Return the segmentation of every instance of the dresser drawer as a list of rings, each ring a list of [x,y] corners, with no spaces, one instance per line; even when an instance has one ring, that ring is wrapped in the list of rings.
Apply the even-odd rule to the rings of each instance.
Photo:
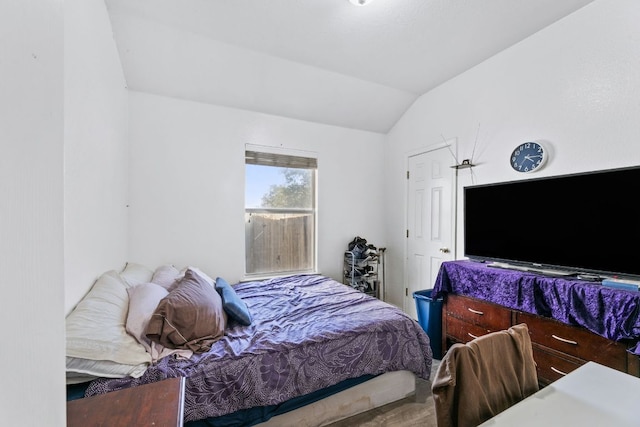
[[[481,326],[475,325],[453,317],[448,317],[446,321],[447,321],[446,333],[454,342],[467,343],[475,338],[486,334],[493,331]]]
[[[516,312],[516,323],[527,323],[532,342],[584,360],[594,361],[621,371],[627,372],[627,357],[626,346],[595,334],[583,328],[565,324],[555,320],[525,313]]]
[[[569,356],[552,353],[537,345],[532,345],[534,359],[536,364],[536,368],[538,377],[538,382],[543,386],[547,385],[583,365],[585,361]]]
[[[459,319],[471,324],[493,331],[507,329],[511,326],[512,318],[511,310],[502,306],[479,300],[459,295],[448,294],[446,301],[445,308],[447,316]]]

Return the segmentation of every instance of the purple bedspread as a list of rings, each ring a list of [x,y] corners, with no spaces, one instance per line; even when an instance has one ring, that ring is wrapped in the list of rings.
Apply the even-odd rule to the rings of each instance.
[[[184,420],[189,421],[219,416],[255,406],[271,405],[333,385],[346,379],[398,370],[410,370],[422,379],[429,379],[432,362],[429,338],[417,322],[395,307],[323,276],[315,275],[300,275],[238,284],[233,287],[239,296],[245,301],[253,316],[253,322],[249,327],[233,323],[229,325],[224,338],[214,344],[208,353],[194,355],[189,361],[167,357],[150,367],[141,378],[99,379],[92,382],[84,395],[89,396],[178,376],[186,376],[185,409]]]
[[[571,325],[581,326],[603,337],[617,341],[625,341],[630,345],[632,353],[640,355],[640,292],[622,290],[605,287],[597,283],[568,278],[549,277],[537,274],[491,267],[486,264],[470,261],[450,261],[442,264],[434,285],[433,299],[448,293],[461,294],[492,302],[517,310],[552,318]]]

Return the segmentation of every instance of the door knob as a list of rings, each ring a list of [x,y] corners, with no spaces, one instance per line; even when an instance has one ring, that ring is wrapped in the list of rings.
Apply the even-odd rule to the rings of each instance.
[[[447,248],[440,248],[439,251],[443,253],[449,253],[449,249]]]

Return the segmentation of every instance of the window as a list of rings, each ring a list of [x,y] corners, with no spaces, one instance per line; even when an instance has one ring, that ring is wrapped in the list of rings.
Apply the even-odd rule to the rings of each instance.
[[[316,270],[315,260],[316,234],[316,181],[317,159],[313,158],[253,151],[246,151],[245,156],[245,271],[247,275],[274,275],[286,273],[311,272]]]

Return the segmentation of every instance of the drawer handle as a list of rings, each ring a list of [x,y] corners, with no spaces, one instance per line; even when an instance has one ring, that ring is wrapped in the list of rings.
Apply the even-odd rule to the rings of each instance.
[[[467,308],[467,310],[475,314],[481,315],[485,314],[481,311],[475,310],[471,308]]]
[[[469,337],[472,337],[470,338],[475,339],[479,337],[477,336],[476,336],[470,333],[467,333]]]
[[[558,374],[563,375],[561,376],[565,376],[568,374],[564,372],[557,369],[552,366],[551,369],[553,371]]]
[[[552,334],[551,336],[555,339],[562,342],[574,345],[578,345],[578,342],[571,340],[566,339]]]

